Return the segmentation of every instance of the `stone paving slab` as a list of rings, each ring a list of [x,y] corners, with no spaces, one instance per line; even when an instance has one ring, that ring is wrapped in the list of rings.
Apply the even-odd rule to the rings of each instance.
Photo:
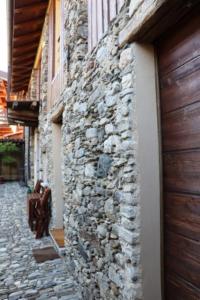
[[[63,257],[55,260],[37,264],[32,254],[32,248],[42,248],[48,246],[52,246],[52,242],[50,237],[46,237],[39,240],[36,240],[33,234],[28,227],[26,209],[26,188],[22,187],[17,183],[0,184],[0,299],[16,300],[20,299],[41,300],[81,300],[78,287],[73,277],[71,269],[66,257]]]

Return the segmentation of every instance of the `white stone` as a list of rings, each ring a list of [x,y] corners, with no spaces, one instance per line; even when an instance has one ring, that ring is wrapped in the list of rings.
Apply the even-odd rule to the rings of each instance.
[[[104,152],[107,153],[113,153],[111,152],[115,149],[113,148],[116,147],[116,151],[120,150],[121,145],[120,140],[120,138],[118,136],[114,135],[110,136],[106,141],[105,139],[104,146]]]
[[[95,171],[94,166],[91,164],[87,164],[85,167],[85,176],[88,177],[94,177]]]
[[[75,156],[76,158],[80,158],[84,156],[85,152],[85,149],[83,148],[81,148],[75,152]]]
[[[107,95],[105,101],[106,99],[106,105],[107,107],[111,107],[115,105],[118,99],[118,97],[117,96]]]
[[[113,134],[115,130],[115,129],[112,123],[109,123],[111,124],[107,124],[105,127],[105,130],[106,134]]]
[[[114,282],[118,287],[122,288],[123,286],[123,281],[122,277],[123,278],[122,274],[119,270],[118,266],[117,266],[113,264],[111,264],[109,268],[108,273],[110,280]]]
[[[90,128],[86,130],[86,138],[90,139],[98,137],[97,136],[97,129],[95,128]]]
[[[100,102],[98,105],[97,110],[98,108],[98,112],[100,116],[104,115],[107,109],[107,108],[104,102]]]
[[[120,214],[125,217],[129,219],[134,219],[136,216],[137,211],[137,207],[135,206],[127,206],[121,205],[120,208]]]
[[[81,142],[81,141],[80,137],[78,137],[75,141],[75,148],[77,151],[80,146]]]
[[[118,231],[119,233],[119,235],[121,239],[129,244],[134,245],[132,244],[137,244],[139,241],[139,234],[137,232],[133,232],[124,228],[120,226]]]
[[[105,212],[108,217],[111,217],[114,213],[114,207],[113,200],[114,199],[110,198],[105,202],[104,208]]]
[[[129,48],[124,50],[123,50],[120,56],[119,67],[122,70],[132,62],[133,58],[133,53],[131,48]]]
[[[87,110],[87,103],[86,102],[82,103],[76,102],[73,107],[73,111],[76,112],[80,112],[78,113],[84,114]]]
[[[108,123],[109,120],[106,118],[101,118],[100,121],[100,125],[106,125],[104,124]]]
[[[132,150],[133,150],[134,146],[133,148],[133,142],[130,140],[126,140],[122,142],[121,147],[122,151],[127,152],[125,151]]]
[[[123,90],[126,89],[132,88],[133,85],[133,81],[132,74],[128,74],[122,77],[122,88]]]
[[[121,91],[121,86],[119,82],[117,81],[115,81],[112,86],[111,95],[114,95]]]
[[[102,238],[105,238],[107,234],[107,229],[106,225],[102,224],[100,224],[97,228],[98,235]]]
[[[108,49],[105,47],[101,47],[97,52],[96,58],[99,63],[101,63],[106,59],[108,58]]]
[[[129,120],[130,119],[125,118],[124,119],[123,118],[119,124],[118,123],[118,128],[120,132],[126,131],[130,129],[131,129],[131,124]]]
[[[122,217],[121,220],[121,225],[125,228],[129,230],[134,230],[138,228],[139,224],[135,218],[134,221],[132,219],[130,220],[125,217]]]

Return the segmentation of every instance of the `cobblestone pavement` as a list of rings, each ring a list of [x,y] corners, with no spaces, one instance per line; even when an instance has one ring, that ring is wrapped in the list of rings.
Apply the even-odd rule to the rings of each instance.
[[[26,205],[26,189],[19,186],[18,183],[9,183],[7,184],[0,185],[0,218],[0,299],[7,299],[11,300],[20,299],[32,299],[44,300],[49,299],[54,300],[58,299],[65,300],[77,300],[81,299],[78,288],[73,279],[70,267],[67,262],[67,258],[61,258],[43,263],[39,264],[36,263],[32,255],[32,249],[52,245],[51,239],[47,237],[40,240],[35,240],[34,236],[27,226]]]

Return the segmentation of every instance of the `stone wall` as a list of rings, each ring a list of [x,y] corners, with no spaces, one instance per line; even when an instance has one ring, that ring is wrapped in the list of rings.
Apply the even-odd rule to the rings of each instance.
[[[66,253],[71,260],[74,271],[83,289],[83,299],[142,299],[140,252],[140,216],[139,193],[139,177],[136,157],[137,145],[137,130],[134,91],[134,50],[132,45],[126,45],[120,49],[118,43],[118,35],[127,23],[128,17],[129,1],[126,1],[119,15],[114,21],[97,46],[91,53],[87,53],[87,9],[86,0],[64,0],[65,31],[64,46],[65,51],[64,72],[64,89],[58,102],[63,101],[64,107],[62,133],[63,164],[62,168],[63,172],[64,216],[66,247]],[[42,104],[39,118],[40,122],[39,127],[41,148],[48,161],[47,168],[48,180],[53,192],[53,221],[55,203],[53,169],[52,144],[52,127],[51,118],[52,112],[56,110],[56,105],[51,111],[47,111],[47,90],[48,32],[48,20],[47,18],[42,36],[45,43],[42,54]]]

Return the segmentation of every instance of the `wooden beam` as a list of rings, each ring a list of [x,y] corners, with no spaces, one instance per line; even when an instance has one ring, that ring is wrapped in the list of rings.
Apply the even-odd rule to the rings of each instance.
[[[23,91],[27,91],[28,87],[28,85],[24,85],[26,86],[21,86],[15,87],[11,86],[11,92],[14,93],[20,92]]]
[[[15,13],[19,14],[22,13],[24,14],[35,11],[38,12],[38,10],[43,10],[47,8],[47,1],[45,2],[41,2],[33,4],[28,5],[24,5],[20,7],[15,8]]]
[[[44,21],[44,19],[40,17],[40,18],[31,19],[27,21],[22,22],[17,24],[14,24],[14,33],[17,30],[21,30],[28,29],[29,27],[29,30],[31,26],[34,28],[42,25]],[[32,32],[30,29],[30,33]],[[29,34],[28,32],[27,34]]]
[[[9,108],[8,111],[9,116],[12,116],[10,117],[14,116],[20,118],[31,120],[37,120],[38,116],[38,112],[35,112],[27,110],[14,110]]]
[[[13,65],[13,70],[12,68],[13,72],[15,69],[17,71],[18,70],[22,70],[28,68],[26,69],[32,68],[32,62],[26,62],[28,63],[24,63],[19,65]]]
[[[13,48],[13,52],[14,56],[19,50],[20,53],[24,53],[28,52],[32,50],[37,50],[38,44],[37,42],[33,42],[31,43],[30,43],[23,45],[18,46]]]
[[[29,80],[27,80],[22,83],[13,84],[11,83],[12,92],[17,92],[25,90],[27,90],[28,86]]]
[[[24,83],[18,82],[20,83],[14,83],[16,84],[11,83],[12,89],[13,91],[13,89],[16,90],[17,88],[17,91],[21,91],[25,89],[27,86],[29,82],[29,80],[25,80],[25,81],[22,82]]]
[[[13,63],[19,63],[23,62],[32,61],[32,63],[34,63],[34,59],[36,54],[34,53],[29,53],[31,54],[16,56],[17,57],[13,57]]]
[[[13,70],[12,73],[13,76],[18,75],[23,75],[28,73],[30,73],[28,72],[32,70],[32,66],[28,68],[17,69],[19,70]]]
[[[31,33],[31,35],[23,34],[13,38],[13,42],[15,43],[23,40],[24,42],[25,40],[30,42],[34,40],[39,38],[41,34],[41,31],[37,31],[39,30],[36,31]]]
[[[30,78],[30,74],[29,73],[25,75],[16,75],[12,77],[12,82],[15,83],[13,82],[23,81],[24,83],[24,81],[29,79]]]
[[[142,5],[140,10],[134,14],[130,20],[127,24],[121,31],[119,34],[119,46],[121,47],[127,43],[135,41],[146,42],[151,42],[153,41],[164,32],[171,27],[173,31],[173,26],[183,17],[194,7],[199,4],[199,0],[187,1],[177,0],[171,1],[158,1],[158,3],[149,7],[147,10],[144,4],[144,12],[141,11]],[[143,18],[138,18],[138,14],[142,14]]]

